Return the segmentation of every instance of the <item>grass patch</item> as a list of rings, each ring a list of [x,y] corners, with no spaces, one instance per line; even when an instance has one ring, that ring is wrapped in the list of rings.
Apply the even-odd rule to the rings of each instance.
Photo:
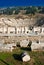
[[[11,53],[11,52],[6,53],[8,52],[0,52],[0,65],[44,65],[44,52],[41,51],[37,52],[38,51],[34,52],[31,51],[27,50],[29,51],[26,50],[27,51],[29,54],[31,58],[31,60],[30,61],[25,63],[26,62],[22,62],[20,58],[20,55],[24,50],[25,52],[25,49],[18,48],[16,49]]]

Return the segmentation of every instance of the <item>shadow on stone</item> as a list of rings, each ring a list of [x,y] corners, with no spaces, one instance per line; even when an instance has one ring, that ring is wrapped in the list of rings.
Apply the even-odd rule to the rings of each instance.
[[[14,59],[19,61],[23,61],[21,59],[21,55],[19,54],[13,54]]]
[[[23,47],[19,49],[26,51],[31,51],[31,48],[29,47],[24,47],[26,48]]]

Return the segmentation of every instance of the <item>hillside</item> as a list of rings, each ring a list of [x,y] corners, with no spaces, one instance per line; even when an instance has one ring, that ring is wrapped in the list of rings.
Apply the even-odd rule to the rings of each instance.
[[[20,14],[27,14],[25,15],[29,14],[33,14],[34,15],[36,13],[40,13],[44,14],[44,7],[42,6],[26,6],[22,7],[24,6],[21,6],[17,7],[10,7],[4,8],[0,8],[0,15],[5,14],[6,15],[10,15],[15,14],[13,15],[17,14],[15,15]]]
[[[3,24],[6,25],[6,24],[12,26],[18,25],[21,26],[24,25],[25,26],[25,25],[30,27],[34,27],[34,26],[44,26],[44,14],[35,14],[35,15],[2,15],[0,16],[0,22],[1,22],[0,25],[3,25]],[[1,21],[1,19],[4,19],[4,21],[3,20]],[[6,22],[5,21],[6,21]],[[9,22],[8,22],[9,21]],[[3,23],[2,22],[3,22]],[[1,24],[2,23],[2,24]],[[13,24],[13,25],[12,25]]]

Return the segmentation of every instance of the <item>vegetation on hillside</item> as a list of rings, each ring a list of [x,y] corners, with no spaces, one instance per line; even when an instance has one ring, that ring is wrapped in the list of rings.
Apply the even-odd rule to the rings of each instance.
[[[40,7],[35,6],[37,7],[33,6],[26,6],[24,7],[12,7],[4,8],[0,8],[0,14],[12,15],[13,14],[19,14],[20,12],[20,10],[25,11],[26,10],[25,14],[31,14],[40,13],[44,13],[44,7],[42,7],[38,6]]]

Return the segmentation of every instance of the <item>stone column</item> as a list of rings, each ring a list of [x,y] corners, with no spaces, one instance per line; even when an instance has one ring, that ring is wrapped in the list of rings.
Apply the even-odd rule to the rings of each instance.
[[[15,34],[17,34],[17,28],[15,26]]]

